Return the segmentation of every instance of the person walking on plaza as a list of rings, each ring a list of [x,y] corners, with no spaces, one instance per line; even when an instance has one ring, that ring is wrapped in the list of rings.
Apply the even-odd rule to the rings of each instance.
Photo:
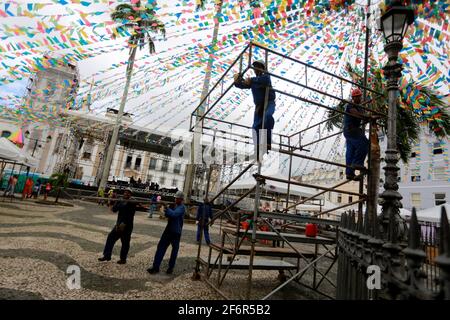
[[[103,188],[99,188],[98,192],[98,196],[100,199],[98,201],[98,205],[104,206],[102,205],[104,205],[104,200],[105,192]]]
[[[32,179],[28,177],[26,180],[24,188],[22,192],[22,199],[28,198],[27,199],[31,197],[33,184],[33,180]]]
[[[6,189],[4,193],[4,196],[8,195],[9,196],[14,196],[14,193],[17,182],[18,181],[17,176],[13,175],[11,175],[8,181],[8,184]]]
[[[35,199],[37,199],[39,195],[41,187],[41,181],[42,180],[38,179],[37,180],[34,186],[33,185],[32,197]]]
[[[251,89],[255,106],[253,125],[253,138],[256,150],[256,155],[259,159],[260,148],[262,151],[267,151],[271,150],[272,132],[275,122],[273,116],[275,109],[275,101],[276,97],[275,92],[272,88],[270,75],[266,73],[267,69],[265,63],[261,61],[255,61],[252,63],[256,77],[249,77],[244,80],[240,74],[236,74],[234,77],[234,84],[237,88],[244,89]],[[268,102],[264,115],[264,107],[266,95],[266,90],[269,90],[268,95]],[[265,148],[261,148],[260,143],[260,138],[267,144]],[[262,137],[259,136],[262,128],[264,128],[262,132]]]
[[[197,227],[196,241],[199,243],[200,242],[201,230],[203,229],[205,241],[209,246],[210,242],[209,229],[208,224],[209,220],[213,218],[213,212],[210,204],[207,198],[205,198],[203,203],[198,206],[196,215]]]
[[[52,188],[51,184],[49,183],[51,182],[47,182],[45,186],[44,196],[44,200],[47,200],[47,198]]]
[[[108,192],[108,207],[111,208],[114,206],[115,203],[114,199],[118,196],[117,195],[114,188],[111,188]]]
[[[153,216],[154,211],[156,211],[157,205],[157,195],[155,194],[151,196],[151,202],[149,206],[148,214],[148,218],[152,218]]]
[[[120,260],[117,261],[118,264],[125,264],[127,259],[128,252],[130,247],[130,243],[136,209],[136,203],[131,202],[130,200],[132,193],[131,188],[124,191],[123,199],[115,203],[112,209],[113,212],[118,212],[116,224],[108,235],[102,257],[97,260],[102,261],[110,261],[111,259],[113,249],[116,241],[120,239],[122,244],[120,255]]]
[[[356,116],[352,116],[347,114],[344,115],[344,129],[343,131],[346,142],[346,178],[349,180],[359,180],[363,178],[361,174],[357,176],[355,174],[355,169],[358,170],[364,169],[364,162],[369,150],[369,141],[365,135],[364,128],[363,130],[361,116],[364,116],[364,112],[359,105],[361,103],[362,93],[360,89],[357,88],[352,91],[352,103],[347,103],[345,107],[345,112],[346,112]]]
[[[166,274],[172,274],[175,264],[179,248],[179,247],[183,225],[183,221],[186,209],[183,203],[184,199],[184,194],[179,190],[175,195],[175,204],[170,207],[165,209],[165,216],[169,219],[166,227],[157,246],[157,251],[156,251],[152,267],[146,270],[151,274],[154,274],[160,272],[160,266],[169,245],[171,245],[172,249],[169,261],[169,265]]]

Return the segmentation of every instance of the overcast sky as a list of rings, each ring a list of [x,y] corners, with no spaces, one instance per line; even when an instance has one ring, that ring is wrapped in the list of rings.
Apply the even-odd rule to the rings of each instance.
[[[206,61],[200,62],[200,57],[206,58],[206,53],[199,47],[209,45],[211,41],[213,20],[205,15],[213,13],[213,6],[209,3],[203,11],[193,12],[195,1],[159,1],[158,17],[165,23],[167,31],[166,40],[155,35],[156,54],[150,56],[146,49],[138,52],[130,92],[125,111],[132,113],[136,125],[171,133],[175,129],[188,130],[190,114],[198,105],[202,86]],[[78,63],[82,84],[79,93],[79,99],[85,97],[90,87],[90,81],[96,81],[92,91],[93,103],[93,113],[103,115],[107,107],[118,108],[124,85],[125,68],[123,64],[129,58],[125,37],[110,41],[105,28],[92,28],[80,26],[80,12],[100,14],[86,18],[92,23],[110,22],[110,13],[116,4],[128,1],[112,1],[111,5],[102,0],[87,7],[77,4],[59,5],[57,0],[21,0],[9,2],[13,13],[15,4],[34,3],[49,3],[36,13],[42,16],[34,17],[8,18],[0,20],[0,38],[4,29],[16,26],[27,27],[30,32],[35,32],[35,40],[45,36],[36,29],[39,21],[52,25],[49,19],[57,18],[60,25],[77,26],[76,31],[82,30],[89,37],[95,33],[103,35],[103,41],[82,48],[87,52],[91,52],[93,56]],[[323,40],[331,29],[335,27],[346,32],[350,41],[361,39],[362,19],[343,29],[346,19],[355,18],[355,11],[346,16],[339,14],[325,32],[318,30],[313,37],[301,39],[297,37],[287,40],[276,41],[279,50],[290,51],[291,55],[303,61],[320,51],[323,56],[311,59],[312,64],[338,75],[343,75],[344,59],[354,60],[361,51],[354,47],[344,47],[343,60],[332,64],[329,59],[330,55],[336,55],[336,51],[324,46]],[[275,132],[290,134],[324,119],[325,112],[307,104],[279,96],[277,100]],[[234,88],[226,98],[241,98],[241,103],[232,107],[230,102],[219,103],[216,110],[229,110],[226,120],[250,126],[252,122],[253,103],[250,95]],[[287,61],[280,61],[273,56],[270,64],[276,67],[276,72],[292,79],[301,79],[304,69]],[[342,141],[338,137],[319,144],[311,149],[311,155],[323,157],[338,157],[338,154],[329,154],[337,149],[343,150]],[[215,61],[214,67],[227,67],[243,48],[244,43],[235,46],[227,44],[219,50],[221,60]],[[229,34],[235,34],[252,25],[252,21],[239,20],[222,23],[219,32],[219,39]],[[27,79],[0,86],[0,96],[14,95],[22,96]],[[284,82],[274,81],[274,87],[281,86],[283,90],[309,98],[321,98]],[[325,77],[309,72],[309,84],[324,90]],[[326,132],[323,128],[319,128],[304,137],[305,142],[323,136]],[[188,22],[196,16],[203,16],[210,26],[198,31],[199,21]],[[448,66],[431,56],[430,58],[440,70],[448,73]],[[326,85],[327,92],[340,92],[337,82]],[[238,0],[229,0],[225,2],[226,11],[237,4]],[[4,61],[11,66],[19,64],[24,57],[19,55],[14,61]],[[424,67],[424,61],[414,56],[418,68]],[[371,49],[378,55],[382,50],[379,43]],[[0,43],[2,47],[12,39],[8,37],[2,37]],[[343,45],[340,40],[331,38],[329,44]],[[296,30],[296,24],[287,24],[286,30]],[[336,105],[336,100],[324,99],[325,104]],[[212,85],[221,76],[222,70],[213,77]],[[344,94],[348,96],[351,86],[344,86]],[[218,128],[229,130],[228,126],[218,124]],[[288,45],[299,42],[294,50]],[[60,50],[60,54],[69,53],[70,50]],[[6,69],[0,69],[0,76],[4,75]],[[49,48],[39,48],[43,54]],[[234,127],[233,132],[243,132]],[[225,86],[232,80],[230,75]],[[12,40],[20,40],[24,38],[16,37]],[[360,0],[359,5],[367,2]],[[303,21],[309,20],[303,15]]]

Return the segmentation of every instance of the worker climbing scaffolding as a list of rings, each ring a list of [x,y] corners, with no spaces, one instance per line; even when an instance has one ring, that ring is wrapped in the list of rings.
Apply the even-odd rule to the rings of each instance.
[[[252,65],[254,69],[256,77],[248,77],[244,80],[241,74],[235,74],[234,77],[235,82],[234,83],[235,87],[242,89],[251,89],[255,106],[253,125],[253,138],[255,149],[255,154],[259,160],[261,155],[271,150],[272,136],[272,131],[275,122],[273,116],[275,109],[275,102],[276,94],[272,87],[270,75],[266,71],[267,69],[265,63],[261,61],[254,61]],[[266,107],[265,102],[267,91],[268,89],[268,102]]]
[[[363,130],[361,117],[365,115],[359,104],[361,103],[362,93],[360,89],[357,88],[352,91],[352,103],[347,103],[344,111],[348,113],[344,115],[344,136],[346,140],[346,177],[350,180],[358,180],[363,178],[363,175],[355,176],[355,169],[360,170],[364,170],[364,162],[369,150],[369,142]]]

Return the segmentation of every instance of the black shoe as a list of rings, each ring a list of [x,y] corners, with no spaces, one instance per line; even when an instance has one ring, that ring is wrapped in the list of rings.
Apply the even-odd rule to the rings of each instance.
[[[98,261],[103,262],[112,260],[110,259],[112,258],[101,257],[102,258],[98,258]]]
[[[166,274],[173,274],[173,268],[169,268],[168,270],[167,268]]]
[[[117,264],[126,264],[126,260],[121,259],[117,261]]]
[[[354,175],[346,175],[346,179],[349,180],[354,180],[356,176]]]
[[[355,181],[362,181],[364,178],[365,177],[361,174],[354,176],[353,179]]]
[[[353,168],[356,170],[358,170],[362,172],[366,172],[368,170],[362,165],[353,165]]]
[[[159,272],[160,271],[156,269],[152,267],[153,268],[148,268],[147,271],[149,274],[155,274]]]

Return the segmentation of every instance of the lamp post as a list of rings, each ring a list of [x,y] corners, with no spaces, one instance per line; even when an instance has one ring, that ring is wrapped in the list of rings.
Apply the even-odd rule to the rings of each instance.
[[[414,20],[414,9],[403,6],[400,1],[393,1],[392,6],[385,12],[381,18],[381,27],[386,43],[384,49],[388,57],[388,63],[383,69],[387,80],[388,102],[387,137],[387,146],[385,158],[386,166],[384,167],[385,175],[384,192],[379,196],[382,200],[382,228],[383,236],[388,238],[392,242],[396,242],[399,235],[398,225],[399,213],[402,197],[398,191],[398,174],[399,168],[397,164],[399,157],[399,153],[397,147],[397,134],[396,130],[397,122],[397,113],[399,93],[399,88],[398,83],[403,68],[401,63],[398,62],[399,53],[403,46],[402,42],[408,26],[412,24]]]
[[[34,157],[34,153],[38,145],[38,142],[45,143],[46,143],[50,142],[52,138],[51,138],[50,134],[48,137],[47,135],[46,141],[39,140],[39,139],[32,138],[28,137],[30,136],[30,132],[28,130],[25,132],[25,136],[28,140],[32,140],[35,141],[35,142],[32,153],[32,157]]]

